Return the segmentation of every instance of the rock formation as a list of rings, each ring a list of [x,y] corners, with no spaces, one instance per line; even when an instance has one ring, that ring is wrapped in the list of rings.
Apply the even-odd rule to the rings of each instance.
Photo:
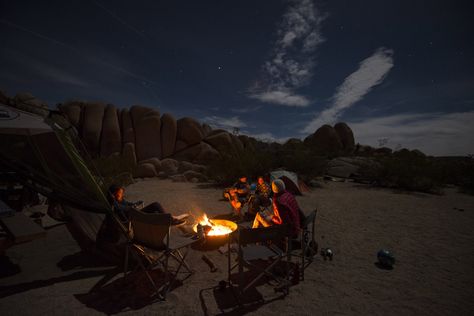
[[[355,147],[355,142],[353,133],[351,129],[346,123],[340,122],[340,123],[335,124],[334,129],[338,135],[340,140],[342,144],[342,148],[345,153],[351,153],[354,151]]]
[[[370,151],[368,146],[355,145],[353,132],[347,124],[339,123],[334,126],[324,125],[303,140],[290,139],[284,145],[277,143],[266,143],[245,135],[236,136],[222,129],[213,129],[207,124],[202,124],[189,116],[178,120],[168,113],[161,115],[157,109],[136,105],[128,109],[117,109],[114,105],[95,102],[86,102],[74,101],[58,105],[58,109],[76,128],[83,142],[93,158],[106,158],[113,155],[122,157],[123,162],[133,170],[136,177],[173,176],[175,180],[204,181],[207,166],[224,157],[237,155],[244,150],[254,150],[267,152],[271,156],[282,152],[309,148],[318,153],[332,155],[357,153],[358,154]],[[10,99],[4,92],[0,90],[0,102],[42,115],[47,115],[47,105],[28,93],[20,93]],[[332,166],[334,171],[341,167]]]
[[[107,157],[113,154],[121,154],[122,144],[121,133],[120,128],[119,117],[115,106],[108,104],[105,110],[102,126],[102,131],[100,140],[100,156]]]
[[[343,150],[343,145],[339,136],[335,129],[329,125],[323,125],[315,131],[315,132],[304,139],[304,144],[314,150],[314,151],[326,154],[338,154]]]

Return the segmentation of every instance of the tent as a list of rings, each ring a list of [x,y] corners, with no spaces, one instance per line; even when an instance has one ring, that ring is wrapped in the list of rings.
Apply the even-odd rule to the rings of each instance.
[[[63,207],[66,214],[72,218],[74,223],[81,232],[92,244],[96,242],[96,238],[105,215],[109,214],[115,219],[111,206],[107,199],[103,181],[97,172],[92,173],[89,168],[93,165],[85,160],[88,156],[74,129],[66,119],[59,114],[52,111],[45,117],[23,111],[0,103],[0,170],[14,172],[18,180],[28,187],[60,203]]]
[[[270,173],[270,180],[272,181],[279,178],[280,179],[284,181],[286,189],[295,195],[302,195],[302,192],[307,192],[308,190],[306,185],[300,181],[299,180],[297,174],[293,172],[285,170],[279,169],[280,170],[275,170],[271,172]]]

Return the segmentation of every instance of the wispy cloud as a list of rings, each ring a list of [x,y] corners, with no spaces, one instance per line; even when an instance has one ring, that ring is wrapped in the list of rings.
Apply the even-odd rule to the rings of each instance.
[[[375,87],[383,81],[394,64],[393,55],[393,50],[382,47],[375,51],[375,53],[361,62],[358,69],[343,80],[345,81],[337,88],[336,94],[332,97],[332,102],[330,106],[315,117],[304,129],[304,133],[311,133],[324,124],[332,124],[340,117],[344,110],[350,107],[354,104],[359,101]]]
[[[262,107],[260,106],[256,106],[254,107],[247,107],[231,108],[230,111],[236,113],[249,113],[257,111]]]
[[[271,133],[256,133],[258,134],[246,133],[244,132],[245,135],[256,138],[257,139],[266,142],[275,142],[283,144],[284,143],[291,137],[277,137],[275,136]]]
[[[474,126],[472,123],[474,120],[474,111],[466,112],[444,113],[427,113],[401,114],[390,116],[371,118],[358,122],[348,122],[354,133],[357,142],[377,147],[379,140],[384,138],[388,140],[387,146],[394,148],[399,147],[403,147],[411,149],[419,149],[427,154],[439,156],[450,155],[461,155],[474,154]]]
[[[235,116],[228,118],[221,117],[217,116],[207,116],[202,119],[202,121],[206,123],[215,128],[220,128],[228,130],[232,130],[234,128],[240,128],[248,126],[245,122],[241,121],[239,117]]]
[[[4,19],[0,19],[0,23],[24,32],[47,41],[51,43],[62,47],[76,54],[82,58],[93,64],[102,66],[113,70],[117,72],[128,76],[135,79],[148,84],[154,84],[156,83],[140,75],[126,69],[120,66],[99,58],[92,54],[87,53],[85,50],[79,49],[68,44],[54,39],[38,32],[33,31],[20,25]]]
[[[90,86],[89,83],[67,72],[55,67],[50,65],[43,64],[38,63],[34,67],[40,74],[52,80],[57,82],[76,86],[85,88]]]
[[[251,88],[248,96],[266,103],[300,107],[309,105],[310,101],[306,96],[300,95],[296,92],[297,89],[307,84],[313,76],[312,70],[315,65],[315,59],[314,54],[318,45],[324,41],[320,31],[320,25],[326,16],[317,10],[316,6],[312,0],[300,0],[293,1],[284,15],[277,31],[278,38],[275,43],[272,51],[270,60],[266,61],[262,67],[262,78]]]
[[[121,24],[130,30],[143,39],[148,40],[144,33],[140,31],[136,28],[130,24],[128,23],[122,18],[115,13],[108,9],[103,5],[97,1],[93,1],[93,2],[96,6],[100,8],[109,15]]]
[[[45,62],[35,57],[35,58],[28,56],[18,51],[9,49],[4,50],[6,60],[10,63],[16,64],[20,67],[16,71],[9,72],[5,77],[15,80],[25,76],[24,72],[18,70],[26,68],[31,71],[35,75],[39,76],[42,80],[46,79],[54,82],[66,84],[81,87],[83,88],[90,87],[90,83],[68,70],[63,68],[60,68],[50,63]]]

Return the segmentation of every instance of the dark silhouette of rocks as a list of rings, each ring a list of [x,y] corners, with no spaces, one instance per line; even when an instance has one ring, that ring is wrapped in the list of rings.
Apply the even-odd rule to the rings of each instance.
[[[379,147],[381,148],[374,149],[374,155],[379,156],[388,156],[392,154],[392,149],[387,147]]]
[[[102,126],[102,131],[100,139],[100,156],[107,157],[113,154],[120,154],[122,147],[122,142],[120,126],[119,118],[117,110],[115,106],[109,104],[106,108],[104,114]]]
[[[188,145],[188,146],[192,145],[199,144],[203,138],[203,133],[202,129],[201,124],[192,118],[186,117],[178,120],[177,123],[177,139],[182,141]]]
[[[155,157],[161,159],[161,119],[159,111],[143,106],[135,105],[130,109],[135,135],[135,148],[138,161],[140,161]]]
[[[74,103],[76,102],[72,103],[71,103],[67,106],[62,105],[62,104],[58,105],[58,109],[66,115],[71,123],[77,128],[79,128],[81,119],[82,104],[80,102]]]
[[[338,122],[334,127],[335,130],[338,135],[340,140],[342,144],[342,148],[345,153],[351,153],[354,151],[355,147],[355,142],[353,133],[351,129],[347,124],[343,122]]]
[[[135,170],[135,177],[142,178],[149,177],[153,177],[157,176],[157,173],[155,168],[153,164],[151,163],[140,163]]]
[[[81,137],[83,142],[86,146],[88,150],[93,156],[97,156],[99,152],[100,139],[101,135],[103,119],[105,108],[105,104],[101,103],[90,103],[85,105],[82,109],[84,118],[82,121]]]
[[[122,138],[122,143],[125,144],[130,143],[135,144],[135,133],[133,127],[132,119],[130,113],[128,109],[123,109],[121,112],[121,118]]]
[[[238,156],[243,150],[262,151],[272,155],[277,155],[283,152],[290,155],[296,150],[310,150],[318,155],[336,156],[341,155],[391,155],[389,147],[376,149],[355,143],[353,132],[347,124],[341,122],[333,126],[323,125],[303,140],[295,138],[290,139],[284,144],[264,142],[245,135],[235,135],[221,129],[213,129],[207,124],[202,124],[193,118],[185,117],[177,120],[169,112],[161,115],[158,110],[138,105],[118,110],[114,105],[97,102],[72,101],[57,105],[58,109],[77,129],[80,137],[93,158],[106,158],[112,156],[120,156],[124,163],[132,168],[135,177],[145,177],[181,175],[187,172],[186,176],[176,177],[176,181],[186,179],[196,179],[203,181],[207,166],[226,156]],[[0,102],[14,106],[24,110],[43,115],[47,114],[47,105],[28,93],[20,93],[11,99],[4,92],[0,90]],[[338,166],[333,166],[335,171],[343,162],[337,162]],[[350,169],[346,160],[344,170]],[[413,152],[418,156],[424,155],[420,152]]]
[[[27,92],[23,92],[16,94],[13,98],[9,98],[5,95],[1,96],[6,101],[5,103],[15,107],[22,110],[37,114],[45,117],[48,113],[48,107],[46,103],[36,98]]]
[[[2,90],[0,90],[0,103],[4,104],[8,104],[9,100],[8,96],[7,96],[6,92],[5,92]]]
[[[162,157],[164,158],[172,156],[175,150],[176,141],[177,135],[177,122],[175,118],[171,114],[165,113],[161,118],[161,135]]]
[[[315,132],[304,139],[304,144],[312,149],[317,152],[321,153],[334,154],[338,154],[343,151],[343,147],[342,142],[337,132],[332,126],[328,125],[323,125],[315,131]]]

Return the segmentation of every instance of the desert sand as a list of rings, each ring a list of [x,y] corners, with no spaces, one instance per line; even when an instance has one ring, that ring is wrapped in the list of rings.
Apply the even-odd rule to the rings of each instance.
[[[213,274],[201,257],[203,252],[192,249],[187,260],[197,272],[181,283],[169,293],[167,302],[148,302],[145,294],[151,290],[143,274],[135,273],[125,282],[120,273],[104,285],[98,284],[109,273],[114,275],[114,267],[83,254],[65,227],[49,218],[43,220],[49,234],[45,238],[10,248],[7,253],[11,260],[21,266],[22,273],[0,279],[0,314],[4,315],[125,314],[198,315],[234,314],[283,315],[472,315],[474,311],[474,250],[474,197],[458,193],[453,187],[440,196],[378,189],[352,183],[326,182],[323,186],[296,198],[306,214],[317,207],[316,238],[321,247],[331,247],[334,253],[333,261],[325,261],[319,254],[306,270],[306,280],[291,287],[289,296],[282,298],[268,285],[262,284],[249,294],[255,300],[240,310],[230,293],[217,291],[215,287],[220,280],[227,279],[226,256],[216,251],[205,252],[220,269]],[[131,200],[158,201],[172,214],[188,212],[198,215],[204,211],[211,216],[231,211],[228,203],[221,200],[223,190],[200,184],[182,183],[155,179],[136,182],[127,188],[126,197]],[[375,265],[377,250],[385,248],[395,253],[396,263],[393,270],[380,269]],[[96,285],[97,291],[89,292]]]

